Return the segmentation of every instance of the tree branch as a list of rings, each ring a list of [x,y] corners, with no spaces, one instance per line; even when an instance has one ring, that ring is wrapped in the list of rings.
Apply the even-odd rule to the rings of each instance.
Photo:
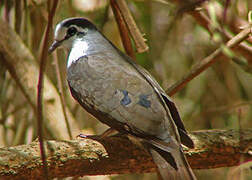
[[[212,53],[208,56],[202,60],[191,69],[191,71],[186,74],[182,79],[178,81],[166,90],[167,94],[170,96],[174,95],[177,92],[183,88],[184,88],[184,86],[194,78],[204,71],[217,61],[223,54],[223,46],[221,46],[221,47],[217,49]],[[250,26],[241,31],[241,32],[227,42],[225,46],[232,49],[233,48],[247,38],[251,33],[252,26],[250,24]]]
[[[186,12],[192,16],[197,22],[197,23],[208,30],[210,34],[212,34],[212,30],[210,29],[211,25],[211,21],[210,20],[203,12],[195,10],[196,7],[200,7],[200,3],[201,4],[207,1],[203,0],[197,0],[193,1],[183,0],[172,0],[171,2],[178,4],[184,11],[181,12]],[[250,59],[252,48],[244,43],[245,42],[241,42],[240,44],[233,48],[235,49],[232,49],[236,52],[238,52],[248,59],[249,62],[250,60]],[[231,29],[236,31],[237,34],[239,30],[240,32],[240,25],[242,20],[237,17],[236,18],[229,22],[227,22],[228,25]],[[224,32],[220,27],[216,27],[216,30],[224,36],[222,37],[226,39],[226,41],[232,38],[232,34],[226,31]],[[219,19],[221,19],[222,15],[223,14],[219,15]],[[249,40],[249,39],[250,38],[246,39]],[[234,26],[235,23],[235,28]]]
[[[38,79],[37,98],[37,121],[38,135],[39,145],[40,149],[41,159],[43,163],[43,177],[47,180],[49,180],[48,174],[47,163],[45,153],[44,143],[43,136],[43,89],[44,74],[46,66],[47,59],[48,53],[48,48],[49,34],[52,28],[53,18],[54,15],[57,7],[58,1],[59,0],[54,0],[53,3],[51,10],[50,8],[50,4],[49,0],[47,4],[48,6],[48,23],[46,29],[45,35],[43,39],[43,46],[40,58],[40,67]]]
[[[92,175],[118,174],[133,173],[154,172],[156,167],[148,153],[139,146],[135,145],[125,137],[108,137],[100,140],[97,136],[91,136],[88,138],[79,140],[63,141],[47,141],[47,156],[48,166],[50,170],[50,177],[61,177]],[[237,130],[213,130],[192,132],[190,135],[195,143],[195,148],[189,150],[185,148],[185,153],[192,168],[197,169],[207,169],[211,168],[235,166],[240,164],[240,159],[243,158],[244,162],[252,160],[251,150],[252,148],[252,129],[248,129],[241,132]],[[39,152],[38,142],[34,142],[28,145],[23,145],[11,147],[0,148],[0,179],[37,179],[42,178],[42,165]],[[240,140],[241,134],[243,138]]]
[[[133,47],[131,43],[131,41],[126,24],[127,23],[125,23],[119,8],[116,0],[110,0],[111,7],[113,11],[114,16],[117,23],[120,34],[121,39],[125,50],[127,54],[128,55],[133,59],[135,60],[136,58],[135,53]]]
[[[128,7],[126,1],[116,1],[117,4],[123,18],[125,23],[126,24],[129,31],[135,43],[136,48],[137,52],[141,53],[146,52],[149,48],[147,44],[146,45],[145,40],[142,35],[134,20]]]

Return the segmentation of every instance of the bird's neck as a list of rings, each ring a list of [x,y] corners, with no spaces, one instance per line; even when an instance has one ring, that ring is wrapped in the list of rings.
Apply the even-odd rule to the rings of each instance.
[[[70,51],[68,56],[67,67],[68,68],[74,63],[81,57],[86,56],[89,48],[89,46],[88,42],[80,39],[81,40],[76,40],[73,44],[73,46]]]
[[[106,39],[99,33],[95,33],[92,35],[90,35],[84,39],[76,39],[73,43],[72,47],[69,52],[68,58],[67,67],[68,68],[80,58],[84,56],[87,56],[101,53],[105,55],[107,51],[109,53],[108,49],[111,50],[112,46],[107,39]]]

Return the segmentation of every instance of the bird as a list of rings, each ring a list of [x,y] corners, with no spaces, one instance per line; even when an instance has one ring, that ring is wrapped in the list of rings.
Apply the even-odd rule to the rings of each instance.
[[[79,17],[71,17],[63,20],[57,24],[54,33],[54,40],[49,49],[50,54],[57,48],[64,48],[68,54],[66,66],[67,76],[67,80],[71,94],[76,101],[88,112],[112,129],[124,134],[134,137],[140,141],[151,155],[163,180],[167,180],[171,179],[178,180],[195,180],[196,178],[183,152],[182,144],[189,148],[193,148],[194,144],[187,132],[174,103],[149,72],[139,65],[128,56],[120,50],[110,41],[104,36],[92,22],[85,18]]]

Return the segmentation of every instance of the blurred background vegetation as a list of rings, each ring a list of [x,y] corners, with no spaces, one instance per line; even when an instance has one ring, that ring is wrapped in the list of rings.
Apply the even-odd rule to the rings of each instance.
[[[165,90],[182,78],[192,67],[225,43],[228,37],[218,30],[224,31],[230,35],[235,35],[248,24],[248,14],[252,6],[252,0],[238,0],[234,1],[226,0],[199,1],[193,0],[184,1],[174,0],[167,1],[163,0],[127,0],[128,6],[149,47],[149,51],[141,54],[136,54],[137,62],[148,70],[158,81]],[[187,84],[185,88],[175,94],[173,98],[178,108],[186,127],[190,131],[206,129],[236,129],[252,127],[252,77],[251,72],[252,54],[250,37],[245,45],[249,49],[242,51],[234,51],[226,56],[222,56],[215,64]],[[37,138],[36,116],[26,98],[13,78],[9,73],[0,53],[0,147],[29,143]],[[38,66],[41,52],[42,41],[47,23],[47,0],[0,0],[0,18],[12,27],[33,55]],[[123,51],[124,51],[115,19],[108,0],[67,0],[59,2],[54,19],[54,24],[68,17],[79,16],[87,18],[94,22],[107,38]],[[81,131],[71,130],[74,137],[81,132],[85,134],[99,134],[108,128],[85,112],[71,97],[66,81],[66,55],[60,49],[57,54],[59,67],[63,82],[63,92],[67,107],[70,111],[76,124]],[[198,179],[233,179],[239,177],[239,179],[247,179],[252,178],[251,171],[244,171],[238,176],[232,176],[233,168],[220,168],[209,170],[195,170]],[[82,179],[112,179],[117,180],[121,179],[148,180],[156,178],[154,174],[123,175],[88,177]],[[49,57],[46,70],[46,74],[54,86],[58,87],[55,69],[55,61],[56,55]],[[199,11],[205,14],[209,19],[208,29],[202,26],[189,12]],[[46,126],[44,135],[46,139],[61,138]],[[65,123],[64,119],[60,120],[61,124]],[[37,81],[38,77],[31,76],[33,78]],[[242,67],[238,62],[243,62]]]

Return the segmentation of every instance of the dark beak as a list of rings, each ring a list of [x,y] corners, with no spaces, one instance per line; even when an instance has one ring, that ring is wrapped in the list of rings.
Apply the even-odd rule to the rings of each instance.
[[[49,54],[51,54],[56,48],[60,46],[62,41],[60,41],[54,40],[54,41],[50,47],[48,51]]]

